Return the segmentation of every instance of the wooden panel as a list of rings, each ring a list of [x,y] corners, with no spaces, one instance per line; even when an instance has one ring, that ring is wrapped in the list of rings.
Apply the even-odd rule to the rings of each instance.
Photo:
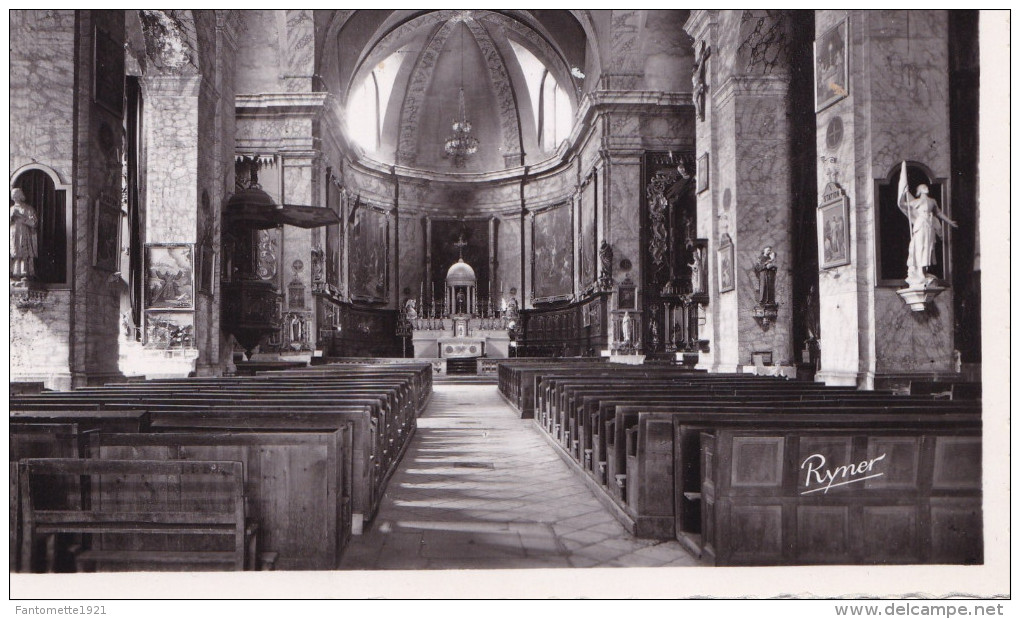
[[[977,437],[937,437],[935,445],[935,457],[933,477],[933,489],[971,489],[980,488],[981,478],[981,439]]]
[[[983,562],[983,531],[982,515],[979,501],[970,499],[933,499],[931,503],[931,561],[937,563],[955,563],[975,564]]]
[[[707,555],[715,555],[715,435],[703,432],[701,436],[702,454],[702,545]]]
[[[731,505],[729,510],[729,520],[726,532],[731,560],[736,563],[747,562],[779,561],[782,556],[783,542],[782,505]]]
[[[770,487],[782,485],[784,442],[783,437],[733,437],[732,442],[732,451],[730,483],[734,487]]]
[[[345,473],[342,469],[328,468],[330,445],[343,437],[322,433],[213,435],[197,434],[115,435],[103,437],[108,443],[137,441],[153,444],[139,445],[104,444],[99,451],[102,458],[205,460],[225,460],[243,462],[248,517],[259,524],[260,550],[278,552],[277,569],[334,569],[339,556],[338,542],[346,537],[346,533],[337,531],[338,494],[337,485]],[[125,506],[149,501],[161,504],[173,500],[183,508],[197,511],[222,510],[229,505],[219,504],[229,500],[229,495],[213,481],[199,477],[181,476],[181,487],[194,489],[189,494],[172,496],[164,480],[145,478],[144,488],[133,484],[103,499],[124,502]],[[198,543],[216,543],[214,537]]]
[[[797,560],[809,562],[832,562],[845,558],[850,549],[849,530],[849,506],[807,506],[797,506],[796,516],[797,520]]]
[[[865,506],[862,510],[860,533],[860,546],[864,561],[872,563],[904,563],[915,562],[919,560],[916,510],[915,506]]]
[[[867,480],[864,485],[868,489],[916,489],[918,481],[918,467],[920,451],[920,439],[916,437],[870,437],[868,441],[867,454],[869,460],[875,460],[871,474],[881,473],[882,476]],[[880,461],[876,459],[884,456]]]
[[[798,477],[798,493],[809,492],[827,484],[829,480],[825,479],[825,471],[836,471],[838,467],[854,464],[852,455],[852,441],[850,437],[802,437],[799,441],[799,449],[797,464],[800,470]],[[835,484],[820,493],[828,495],[851,492],[855,489],[850,485],[835,485],[845,480],[841,477],[833,480]]]

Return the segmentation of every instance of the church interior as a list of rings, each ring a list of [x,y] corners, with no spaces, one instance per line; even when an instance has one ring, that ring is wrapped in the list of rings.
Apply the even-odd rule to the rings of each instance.
[[[966,10],[12,10],[10,17],[10,362],[11,572],[452,569],[558,567],[981,564],[983,559],[981,276],[978,183],[979,11]]]

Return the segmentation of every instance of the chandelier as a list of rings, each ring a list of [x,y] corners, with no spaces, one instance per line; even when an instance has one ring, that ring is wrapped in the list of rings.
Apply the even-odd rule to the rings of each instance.
[[[466,118],[464,92],[462,87],[459,92],[459,118],[452,123],[453,134],[445,140],[445,151],[448,156],[452,157],[456,166],[461,167],[467,157],[477,152],[479,143],[477,139],[471,135],[472,124]]]
[[[462,167],[467,157],[477,152],[479,143],[477,139],[471,135],[472,125],[467,119],[463,84],[464,68],[464,54],[463,31],[462,29],[460,40],[460,86],[458,98],[459,110],[459,117],[453,121],[452,126],[453,133],[445,140],[445,153],[452,158],[455,167]]]

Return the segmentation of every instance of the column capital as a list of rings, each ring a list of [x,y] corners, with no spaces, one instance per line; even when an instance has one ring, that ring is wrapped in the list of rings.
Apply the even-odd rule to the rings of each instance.
[[[789,89],[790,79],[788,75],[768,75],[748,76],[734,75],[726,79],[715,91],[712,98],[713,103],[717,106],[722,106],[731,99],[740,96],[763,97],[785,97]]]
[[[141,77],[141,83],[144,95],[153,96],[198,97],[203,79],[201,75],[192,73],[186,74],[151,73]]]
[[[692,10],[689,18],[682,28],[696,41],[704,39],[714,39],[715,28],[718,24],[719,9],[712,9],[710,10]],[[709,45],[715,41],[709,40]]]

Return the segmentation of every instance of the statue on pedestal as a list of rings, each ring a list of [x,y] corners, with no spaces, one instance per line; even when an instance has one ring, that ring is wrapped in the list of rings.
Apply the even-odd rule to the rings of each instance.
[[[778,268],[776,262],[777,257],[771,246],[766,246],[758,257],[753,268],[758,278],[758,300],[752,311],[753,316],[760,321],[763,328],[767,329],[776,319],[778,315],[778,306],[776,302],[776,277]]]
[[[695,246],[692,250],[692,262],[688,265],[691,270],[692,293],[697,294],[705,292],[703,280],[703,255],[704,249]]]
[[[611,290],[613,283],[612,266],[614,254],[612,247],[607,241],[603,240],[599,250],[600,268],[599,285],[602,290]]]
[[[937,202],[929,196],[929,187],[924,184],[918,185],[916,197],[912,197],[908,188],[906,161],[902,163],[899,185],[898,207],[909,219],[911,236],[908,249],[906,282],[909,288],[924,288],[932,284],[936,279],[925,270],[934,263],[935,238],[943,236],[943,223],[955,228],[958,224],[943,214]]]
[[[416,301],[412,298],[408,298],[404,305],[404,310],[405,316],[407,320],[414,320],[418,318],[417,312]]]
[[[633,345],[633,320],[630,312],[625,312],[621,321],[622,341],[624,347],[629,347]]]
[[[35,209],[26,202],[25,194],[21,188],[14,188],[11,193],[11,198],[14,203],[10,208],[10,275],[11,279],[23,284],[35,276],[35,260],[38,256],[38,244],[37,233],[38,219]]]
[[[776,255],[771,246],[766,246],[762,251],[757,260],[754,266],[754,270],[758,278],[759,295],[758,304],[764,307],[775,306],[775,285],[777,269],[776,260]]]

